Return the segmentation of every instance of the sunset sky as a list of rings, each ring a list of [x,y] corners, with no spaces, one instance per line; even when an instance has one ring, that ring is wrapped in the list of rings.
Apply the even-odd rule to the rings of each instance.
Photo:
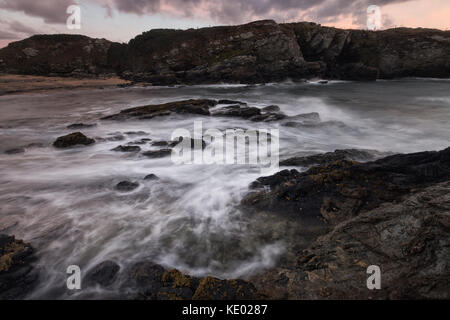
[[[155,28],[174,28],[181,29],[220,25],[238,24],[263,19],[273,19],[278,22],[311,21],[326,25],[347,28],[366,28],[366,10],[369,5],[377,5],[381,8],[383,28],[388,28],[396,26],[438,28],[443,30],[450,29],[450,0],[281,0],[77,0],[0,0],[0,48],[11,42],[22,39],[34,34],[77,33],[99,38],[106,38],[113,41],[126,42],[142,32]],[[81,30],[69,30],[66,26],[67,15],[66,10],[70,4],[78,4],[81,8]]]

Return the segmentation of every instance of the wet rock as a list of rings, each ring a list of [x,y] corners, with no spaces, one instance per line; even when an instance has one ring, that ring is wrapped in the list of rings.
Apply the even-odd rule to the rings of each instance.
[[[306,156],[293,157],[279,162],[281,166],[301,166],[305,167],[319,164],[324,165],[329,164],[336,161],[345,160],[362,161],[366,161],[373,160],[379,157],[383,154],[374,150],[352,149],[344,149],[342,150],[336,150],[333,152],[329,152],[325,153]]]
[[[167,270],[161,266],[148,262],[139,262],[132,266],[127,273],[127,285],[131,287],[138,287],[138,297],[142,299],[159,300],[231,300],[254,299],[259,297],[255,287],[251,283],[241,280],[222,280],[210,277],[199,278],[186,275],[175,269]]]
[[[116,189],[119,191],[124,192],[128,192],[133,190],[139,187],[139,183],[128,181],[125,180],[120,182],[116,185]]]
[[[144,138],[139,140],[133,141],[128,143],[128,145],[142,145],[146,144],[152,140],[148,138]]]
[[[252,117],[261,115],[261,111],[259,108],[251,107],[243,107],[239,105],[231,105],[233,106],[228,106],[215,110],[214,109],[213,115],[216,116],[237,117],[244,118],[242,119],[247,119]]]
[[[156,141],[152,143],[152,146],[168,146],[169,144],[169,142],[165,141]]]
[[[126,146],[120,145],[112,149],[112,151],[123,152],[140,152],[141,150],[142,149],[138,146],[128,145]]]
[[[223,100],[219,100],[217,104],[234,105],[238,104],[241,105],[247,105],[247,103],[235,100],[221,99]]]
[[[108,260],[102,262],[94,267],[86,273],[85,282],[88,285],[95,285],[97,284],[101,286],[106,287],[112,284],[116,278],[117,275],[120,269],[119,265],[113,261]]]
[[[280,107],[276,105],[269,105],[271,106],[267,106],[261,109],[264,112],[278,112],[280,111]]]
[[[317,239],[310,248],[301,252],[298,256],[296,266],[291,269],[276,269],[257,277],[253,280],[258,289],[266,293],[277,293],[277,298],[281,297],[291,299],[450,299],[450,293],[448,289],[450,274],[450,182],[446,181],[409,194],[396,203],[386,203],[374,209],[361,214],[335,226],[328,234]],[[381,290],[368,290],[366,284],[368,276],[366,268],[371,265],[378,265],[381,270]],[[282,276],[285,281],[277,282]]]
[[[125,132],[125,134],[134,136],[135,135],[141,136],[144,135],[148,135],[148,133],[144,131],[129,131]]]
[[[79,123],[75,123],[70,125],[69,126],[68,124],[67,129],[81,129],[92,128],[97,126],[97,124],[91,124]]]
[[[182,144],[183,146],[188,145],[190,146],[190,148],[194,149],[197,143],[202,149],[206,148],[206,144],[207,145],[205,141],[201,139],[195,139],[188,137],[178,137],[180,138],[176,139],[170,143],[170,147],[174,147],[179,145]]]
[[[59,148],[66,148],[71,147],[77,145],[89,145],[95,143],[95,140],[87,137],[83,134],[80,132],[76,132],[64,136],[58,137],[56,141],[53,144],[54,147]]]
[[[9,299],[22,299],[37,285],[38,275],[31,265],[35,260],[33,249],[30,245],[21,240],[17,240],[12,236],[0,234],[0,300]]]
[[[358,62],[359,63],[350,63],[342,66],[340,71],[341,79],[347,80],[368,81],[373,81],[377,79],[379,75],[379,70],[376,68],[367,66],[362,63]]]
[[[138,119],[144,120],[153,118],[157,116],[166,116],[174,113],[183,114],[211,115],[209,109],[218,103],[214,100],[201,99],[197,100],[192,99],[190,100],[176,101],[163,104],[143,106],[123,110],[119,113],[101,118],[104,120],[115,120]]]
[[[10,154],[10,155],[14,154],[18,154],[23,153],[25,152],[25,148],[21,147],[17,147],[19,148],[14,148],[6,150],[4,153],[6,154]]]
[[[149,158],[160,158],[169,156],[172,152],[172,149],[159,149],[161,150],[151,151],[146,151],[141,154]]]
[[[253,192],[244,197],[242,204],[249,208],[272,211],[299,217],[320,217],[329,223],[334,224],[344,221],[361,213],[372,209],[384,202],[397,200],[414,189],[445,181],[450,179],[450,148],[437,152],[424,152],[409,154],[394,155],[371,162],[359,163],[354,161],[342,160],[313,167],[307,171],[301,173],[296,170],[285,170],[271,176],[259,178],[253,186],[265,186],[269,188]]]
[[[151,181],[155,180],[159,180],[159,177],[152,173],[153,174],[149,174],[144,177],[144,180],[147,180]]]
[[[286,118],[286,115],[279,113],[267,112],[269,113],[266,113],[254,116],[250,118],[249,119],[249,120],[254,121],[261,121],[265,122],[276,121],[281,120]]]

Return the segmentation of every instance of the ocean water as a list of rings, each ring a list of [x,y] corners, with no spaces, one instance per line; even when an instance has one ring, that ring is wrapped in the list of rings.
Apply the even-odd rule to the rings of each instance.
[[[266,212],[246,213],[239,205],[251,182],[262,175],[259,165],[175,165],[170,158],[150,159],[140,155],[110,151],[114,147],[145,138],[155,141],[168,140],[175,129],[184,128],[192,131],[194,121],[202,121],[204,129],[213,128],[224,130],[231,128],[279,130],[280,158],[350,148],[373,149],[385,154],[444,149],[450,145],[450,81],[435,79],[403,79],[391,81],[364,82],[292,83],[257,85],[223,85],[75,90],[0,96],[0,231],[32,243],[37,253],[36,267],[41,271],[40,285],[28,298],[52,298],[63,299],[114,297],[124,284],[119,281],[109,289],[90,288],[71,295],[65,288],[66,268],[70,265],[80,265],[83,274],[98,263],[108,259],[116,261],[123,271],[136,261],[147,260],[197,276],[212,275],[221,278],[247,278],[265,270],[288,262],[293,252],[313,241],[317,229],[324,228],[320,223],[297,221]],[[261,107],[276,105],[288,116],[317,112],[321,121],[313,125],[286,126],[284,121],[258,123],[236,118],[178,115],[142,121],[112,122],[98,119],[130,107],[192,98],[231,99],[247,102],[250,106]],[[51,144],[57,137],[75,131],[67,129],[67,124],[80,123],[97,123],[94,128],[80,129],[87,136],[99,139],[123,135],[124,141],[98,141],[92,146],[61,150],[54,149]],[[123,179],[138,182],[139,188],[127,193],[118,192],[114,186]],[[29,145],[31,143],[43,144],[26,147],[23,154],[3,154],[8,149]],[[142,178],[151,173],[156,174],[161,180],[149,181]],[[160,149],[145,143],[143,151]],[[129,133],[143,131],[140,135]]]

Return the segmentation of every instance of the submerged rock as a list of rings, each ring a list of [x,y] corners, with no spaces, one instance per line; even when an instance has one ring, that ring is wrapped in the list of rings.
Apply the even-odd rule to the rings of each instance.
[[[83,134],[80,132],[76,132],[64,136],[58,137],[56,141],[53,144],[54,147],[59,148],[66,148],[71,147],[77,145],[89,145],[95,143],[95,140],[87,137]]]
[[[214,110],[213,115],[217,116],[238,117],[246,119],[251,118],[251,117],[261,115],[261,110],[258,108],[254,107],[250,107],[238,105],[230,105],[232,106],[228,106],[220,108],[221,109]]]
[[[139,183],[128,181],[125,180],[120,182],[116,185],[116,189],[119,191],[124,192],[128,192],[133,190],[139,187]]]
[[[112,149],[112,151],[123,152],[140,152],[141,150],[142,149],[138,146],[128,145],[126,146],[120,145]]]
[[[21,147],[17,147],[19,148],[14,148],[6,150],[4,153],[6,154],[10,154],[10,155],[14,154],[18,154],[23,153],[25,152],[25,148]]]
[[[120,267],[117,263],[113,261],[108,260],[102,262],[94,267],[86,273],[85,281],[87,285],[94,285],[98,284],[104,287],[111,285],[114,281],[120,269]]]
[[[11,236],[0,234],[0,300],[9,299],[21,299],[27,294],[36,286],[38,278],[38,274],[33,268],[31,264],[35,259],[33,248],[28,244],[20,240],[16,240],[14,236]]]
[[[172,151],[172,149],[159,149],[161,150],[151,151],[146,151],[141,154],[149,158],[160,158],[165,157],[171,155]]]
[[[97,126],[97,124],[91,124],[79,123],[75,123],[70,125],[69,126],[68,124],[67,129],[79,129],[92,128]]]
[[[159,177],[152,173],[153,174],[149,174],[144,177],[144,180],[148,180],[150,181],[155,180],[159,180]]]

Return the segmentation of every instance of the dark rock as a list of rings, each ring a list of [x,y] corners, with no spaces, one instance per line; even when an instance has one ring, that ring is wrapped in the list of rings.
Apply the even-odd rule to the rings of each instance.
[[[111,285],[114,281],[120,269],[119,265],[113,261],[108,260],[102,262],[94,267],[86,273],[85,282],[88,285],[93,285],[97,284],[105,287]]]
[[[144,180],[151,180],[149,181],[155,180],[159,180],[159,177],[152,173],[153,174],[149,174],[144,177]]]
[[[139,140],[138,140],[127,143],[129,145],[142,145],[146,144],[152,140],[148,138],[144,138]]]
[[[168,146],[169,144],[169,142],[165,141],[156,141],[152,143],[152,146]]]
[[[281,161],[280,162],[280,166],[303,166],[305,167],[318,164],[324,165],[329,164],[333,162],[342,160],[365,161],[373,160],[379,157],[383,154],[374,150],[350,149],[345,149],[343,150],[336,150],[333,152],[329,152],[322,154],[318,154],[306,156],[294,157]]]
[[[23,153],[25,152],[25,148],[19,147],[20,148],[15,148],[9,149],[5,151],[5,154],[16,154]]]
[[[128,192],[133,190],[139,187],[139,183],[127,181],[121,181],[116,185],[116,189],[119,191],[124,192]]]
[[[148,133],[143,131],[127,131],[129,132],[125,132],[125,134],[130,135],[136,135],[140,136],[144,135],[148,135]]]
[[[397,200],[414,189],[445,181],[450,179],[450,148],[437,152],[425,152],[391,156],[367,163],[359,163],[354,161],[342,160],[314,167],[305,172],[301,173],[295,170],[284,170],[272,176],[259,178],[253,187],[267,186],[270,190],[262,190],[251,193],[244,197],[242,204],[246,207],[278,212],[299,217],[306,216],[316,217],[320,216],[329,223],[335,224],[372,209],[384,202]]]
[[[35,257],[33,249],[29,244],[25,243],[21,240],[17,240],[12,236],[0,234],[0,300],[22,299],[36,287],[38,279],[38,274],[36,270],[34,270],[31,264],[35,261]]]
[[[343,65],[340,72],[341,76],[340,78],[346,80],[354,80],[363,81],[367,80],[369,81],[373,81],[377,79],[379,75],[379,70],[376,68],[367,66],[362,63],[348,63],[350,64]]]
[[[112,151],[123,152],[140,152],[141,150],[142,149],[138,146],[127,145],[127,146],[120,145],[115,148],[112,149]]]
[[[254,116],[258,116],[261,115],[261,111],[259,108],[251,107],[243,107],[239,105],[231,105],[233,106],[228,106],[215,110],[214,111],[212,115],[217,116],[238,117],[246,119],[250,118]]]
[[[201,146],[202,149],[206,148],[206,144],[207,145],[205,141],[201,139],[195,139],[188,137],[178,137],[180,138],[176,139],[170,143],[170,147],[174,147],[181,144],[181,142],[184,147],[185,143],[187,146],[188,144],[193,151],[194,147],[195,149],[196,141],[200,147]]]
[[[249,120],[254,121],[262,121],[266,122],[275,121],[281,120],[286,118],[286,115],[285,115],[281,113],[275,113],[269,112],[267,113],[266,113],[254,116],[249,118]]]
[[[176,101],[163,104],[137,107],[123,110],[118,114],[108,116],[101,118],[104,120],[115,120],[138,119],[150,119],[157,116],[165,116],[174,113],[185,114],[189,114],[210,115],[209,108],[217,104],[218,103],[214,100],[201,99],[197,100],[190,99],[192,100]]]
[[[223,100],[219,100],[217,104],[235,105],[237,104],[242,105],[247,105],[247,103],[235,100],[221,99]]]
[[[66,127],[69,129],[79,129],[92,128],[97,126],[97,124],[89,124],[79,123],[76,123],[72,124]]]
[[[139,298],[154,300],[233,300],[255,299],[260,297],[252,283],[241,280],[220,280],[212,277],[198,278],[183,274],[179,271],[175,269],[167,270],[160,266],[149,262],[139,262],[132,266],[127,272],[127,284],[131,287],[138,287]]]
[[[450,185],[448,181],[411,193],[397,203],[386,203],[370,211],[363,213],[336,226],[327,234],[317,239],[309,249],[305,250],[298,255],[296,265],[290,269],[276,269],[251,279],[262,293],[270,294],[272,298],[303,299],[411,299],[450,299],[450,292],[447,287],[450,276],[450,248],[448,244],[450,236]],[[366,284],[368,276],[366,268],[372,264],[381,267],[381,290],[368,290]],[[277,281],[283,276],[284,282]]]
[[[95,140],[87,137],[83,134],[80,132],[74,132],[76,133],[72,133],[65,136],[59,137],[57,139],[53,144],[54,147],[59,148],[64,148],[71,147],[77,145],[89,145],[95,143]]]
[[[165,157],[171,155],[172,151],[172,149],[159,149],[161,150],[151,151],[147,151],[142,153],[142,155],[143,155],[150,158],[160,158]]]
[[[261,109],[264,112],[278,112],[280,111],[280,107],[276,105],[269,105],[271,106],[267,106]]]

